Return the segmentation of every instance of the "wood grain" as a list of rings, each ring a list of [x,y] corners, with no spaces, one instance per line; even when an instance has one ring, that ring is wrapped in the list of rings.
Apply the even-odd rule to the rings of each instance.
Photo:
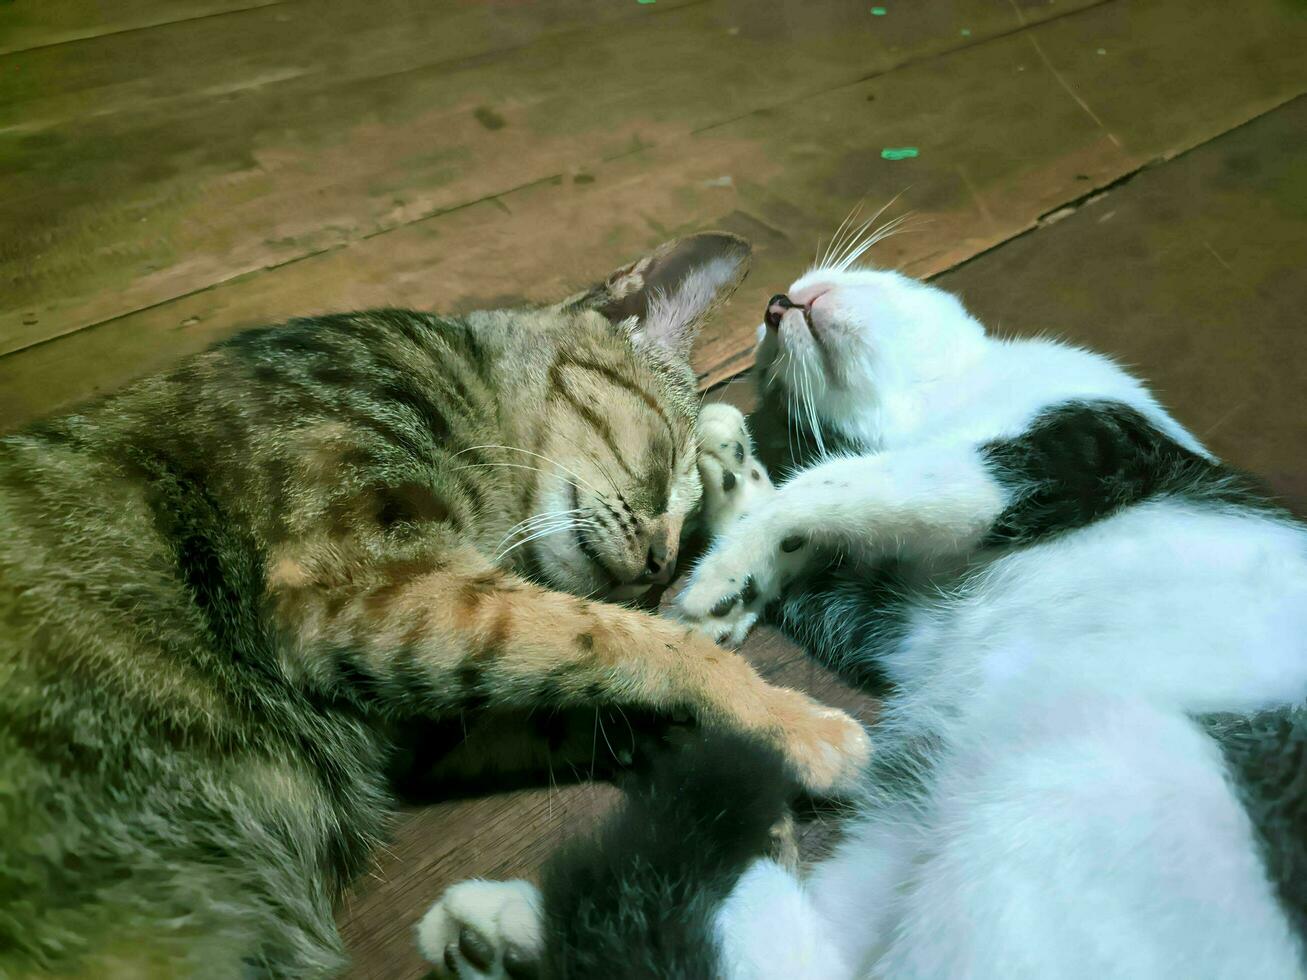
[[[4,54],[71,43],[113,34],[153,28],[177,22],[234,13],[245,9],[288,3],[294,0],[115,0],[111,4],[99,0],[8,0],[0,9],[0,54]]]
[[[875,260],[920,274],[937,273],[1036,225],[1042,217],[1138,169],[1248,120],[1307,88],[1307,68],[1296,54],[1304,25],[1273,2],[1251,4],[1233,29],[1221,14],[1177,0],[1117,0],[904,67],[632,151],[375,234],[351,232],[351,241],[316,240],[321,251],[94,325],[78,335],[75,348],[53,340],[0,359],[0,417],[13,423],[162,366],[238,329],[302,313],[385,303],[451,309],[508,301],[553,299],[669,235],[714,224],[741,232],[757,243],[756,269],[730,313],[700,347],[698,365],[706,384],[746,367],[756,308],[807,264],[820,242],[860,198],[881,203],[904,191],[899,207],[917,212],[917,229],[879,245]],[[207,262],[229,234],[211,223],[225,221],[225,212],[188,231],[200,237],[186,264]],[[919,145],[919,159],[891,164],[878,156],[884,144]],[[297,205],[308,222],[334,211],[333,199],[308,196]],[[255,194],[249,200],[249,215],[278,206]],[[8,315],[38,320],[29,329],[42,328],[44,314],[28,308]],[[120,307],[126,294],[118,289],[93,300]],[[393,164],[411,178],[406,158]],[[1088,113],[1064,85],[1093,107]],[[50,304],[65,302],[46,286]]]
[[[148,32],[110,35],[81,45],[72,59],[62,47],[18,55],[0,67],[6,194],[0,201],[0,218],[11,234],[0,254],[0,279],[12,277],[11,297],[0,317],[0,353],[40,342],[270,266],[277,266],[612,158],[687,137],[698,130],[955,48],[973,45],[1019,24],[1013,9],[973,0],[957,4],[956,16],[972,15],[973,35],[964,39],[937,15],[886,27],[850,5],[820,5],[801,18],[785,3],[706,3],[502,5],[503,18],[483,6],[389,0],[371,4],[300,1],[202,21],[183,21]],[[1064,0],[1062,7],[1034,6],[1031,17],[1061,16],[1087,0]]]

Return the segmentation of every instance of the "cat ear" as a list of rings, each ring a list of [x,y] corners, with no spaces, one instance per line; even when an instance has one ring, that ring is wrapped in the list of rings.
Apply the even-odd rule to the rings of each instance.
[[[744,239],[725,233],[708,231],[667,242],[644,257],[615,271],[579,301],[580,305],[597,310],[615,324],[625,324],[635,345],[659,348],[687,361],[699,328],[716,306],[729,297],[747,273],[751,249]]]

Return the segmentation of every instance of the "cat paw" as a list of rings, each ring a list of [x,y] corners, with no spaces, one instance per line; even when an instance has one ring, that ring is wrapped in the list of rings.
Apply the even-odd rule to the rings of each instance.
[[[698,466],[704,492],[699,524],[710,539],[717,537],[740,516],[755,508],[759,502],[775,494],[775,489],[764,467],[754,456],[752,443],[743,414],[730,404],[716,403],[703,406],[698,425],[699,449]]]
[[[737,644],[742,641],[764,610],[800,572],[808,559],[806,543],[797,536],[773,543],[770,535],[748,528],[736,529],[703,559],[676,600],[674,615],[718,643]]]
[[[528,882],[519,880],[499,882],[474,879],[455,884],[431,907],[416,928],[419,951],[434,965],[433,974],[441,980],[535,980],[539,975],[539,963],[543,947],[541,897],[537,888]]]
[[[780,747],[807,791],[818,796],[844,796],[853,793],[861,783],[872,752],[872,743],[866,728],[857,720],[841,710],[827,706],[798,691],[776,687],[771,693],[768,706],[772,729],[780,733]]]

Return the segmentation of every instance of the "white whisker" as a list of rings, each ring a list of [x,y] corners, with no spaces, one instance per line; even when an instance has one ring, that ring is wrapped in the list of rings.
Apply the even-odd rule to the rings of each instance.
[[[517,468],[537,472],[547,476],[554,475],[539,467],[516,463],[490,461],[492,462],[483,462],[463,464],[455,469],[491,467],[504,468]],[[563,482],[579,489],[587,489],[578,484],[563,477]]]
[[[572,529],[577,525],[570,519],[556,524],[552,524],[542,529],[538,529],[533,533],[505,549],[501,550],[494,558],[494,562],[498,563],[509,554],[515,550],[538,539]]]
[[[830,268],[845,272],[853,260],[850,256],[861,254],[867,246],[867,242],[875,239],[886,227],[894,224],[897,219],[879,227],[873,227],[878,218],[899,199],[906,190],[897,194],[884,204],[866,221],[859,226],[857,233],[849,239],[847,246]]]
[[[877,221],[885,211],[899,197],[895,196],[881,205],[867,221],[861,222],[843,242],[839,251],[835,252],[829,268],[838,268],[843,256],[855,246],[865,231]]]
[[[852,251],[843,259],[840,267],[841,271],[846,270],[868,250],[877,243],[902,231],[905,222],[913,216],[913,212],[907,212],[882,226],[869,235],[857,248]]]
[[[570,509],[571,510],[546,512],[530,515],[511,527],[499,544],[502,544],[515,535],[532,530],[535,526],[551,520],[566,516],[585,513],[582,508]]]
[[[824,267],[829,263],[831,255],[835,253],[836,243],[841,242],[846,228],[851,222],[856,220],[856,215],[860,212],[866,198],[862,198],[856,203],[837,228],[826,249],[820,256],[818,267]]]
[[[557,467],[585,485],[595,493],[601,492],[578,474],[558,461],[539,453],[511,446],[499,444],[485,444],[466,448],[453,455],[457,456],[467,452],[485,449],[501,449],[520,453],[540,459]]]

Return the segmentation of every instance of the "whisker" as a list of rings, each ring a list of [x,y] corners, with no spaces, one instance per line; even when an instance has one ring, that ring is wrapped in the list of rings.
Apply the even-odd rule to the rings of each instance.
[[[881,215],[893,202],[893,198],[868,218],[857,226],[845,239],[840,250],[835,253],[836,257],[832,263],[832,268],[838,268],[843,257],[850,250],[855,247],[868,228],[872,227]]]
[[[854,229],[837,254],[837,258],[826,268],[837,269],[841,268],[842,257],[858,243],[864,234],[876,219],[877,215],[873,215]]]
[[[829,262],[831,254],[835,254],[836,243],[841,241],[846,228],[856,217],[861,210],[865,201],[865,197],[857,202],[841,222],[832,236],[827,248],[821,255],[819,261],[819,267],[823,267]]]
[[[905,188],[880,207],[873,215],[859,226],[858,232],[850,238],[847,246],[841,254],[839,260],[834,263],[832,267],[842,271],[846,270],[850,261],[847,256],[858,246],[859,239],[866,229],[874,225],[875,221],[906,192]],[[875,235],[879,228],[870,232],[871,237]]]
[[[593,463],[603,477],[608,483],[614,493],[618,493],[619,489],[609,470],[597,453],[578,445],[574,439],[564,436],[569,444],[573,449],[582,454]]]
[[[886,224],[874,232],[843,260],[842,268],[846,269],[861,257],[866,251],[879,242],[886,239],[903,230],[905,222],[912,216],[911,211]]]
[[[587,486],[595,493],[600,492],[581,476],[558,461],[539,453],[516,447],[499,444],[485,444],[466,448],[452,455],[457,456],[467,452],[484,449],[501,449],[520,453],[540,459],[557,467]]]
[[[498,553],[493,562],[497,563],[517,549],[536,540],[568,530],[575,526],[570,522],[548,527],[537,531]]]
[[[818,452],[824,457],[825,449],[824,441],[817,423],[817,416],[810,372],[810,365],[806,360],[803,364],[802,394],[801,405],[807,416],[807,422],[817,446]]]
[[[547,476],[554,475],[539,467],[516,463],[491,461],[465,464],[454,468],[457,469],[491,467],[506,468],[517,468],[540,473]],[[589,489],[563,477],[563,482],[579,489]]]
[[[809,420],[809,424],[819,453],[823,458],[826,454],[826,449],[820,427],[816,408],[814,391],[815,383],[805,372],[805,399]]]
[[[547,522],[571,515],[585,514],[584,508],[577,508],[564,511],[549,511],[530,515],[511,527],[498,544],[501,546],[515,535],[526,533],[537,528]]]
[[[613,759],[617,760],[618,756],[608,738],[605,727],[597,711],[596,718],[600,734],[602,735]]]

